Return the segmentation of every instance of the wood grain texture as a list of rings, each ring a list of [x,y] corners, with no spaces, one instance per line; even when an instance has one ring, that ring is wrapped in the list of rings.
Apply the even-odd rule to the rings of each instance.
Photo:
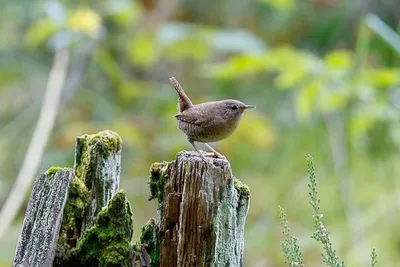
[[[63,210],[68,196],[69,187],[73,173],[72,169],[64,169],[52,174],[40,174],[35,181],[24,219],[23,226],[17,245],[15,256],[12,267],[26,266],[47,267],[52,266],[60,228],[61,224]]]
[[[119,188],[120,175],[121,169],[121,146],[122,142],[121,138],[117,133],[110,131],[104,131],[91,135],[83,135],[76,138],[75,159],[74,168],[76,176],[84,182],[90,194],[89,200],[90,206],[87,211],[87,217],[84,222],[83,230],[90,228],[94,222],[100,210],[107,205],[107,204]]]
[[[177,156],[175,161],[169,163],[166,176],[167,180],[164,189],[164,200],[160,208],[160,235],[161,239],[160,258],[162,267],[191,266],[243,266],[244,228],[249,206],[249,195],[235,188],[235,179],[232,174],[229,162],[222,159],[207,158],[204,162],[197,153],[187,152],[181,152]]]

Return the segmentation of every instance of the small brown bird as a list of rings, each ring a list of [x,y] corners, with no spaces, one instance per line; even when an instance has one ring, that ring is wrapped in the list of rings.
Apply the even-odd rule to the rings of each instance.
[[[169,80],[177,91],[178,97],[178,113],[175,117],[178,123],[178,128],[185,133],[189,141],[195,149],[203,158],[203,156],[198,150],[194,142],[203,142],[213,153],[213,157],[224,157],[207,143],[210,142],[214,142],[222,140],[233,134],[239,123],[245,110],[249,108],[256,108],[252,105],[247,105],[237,100],[227,100],[207,102],[199,104],[193,105],[191,101],[175,77],[171,77]]]

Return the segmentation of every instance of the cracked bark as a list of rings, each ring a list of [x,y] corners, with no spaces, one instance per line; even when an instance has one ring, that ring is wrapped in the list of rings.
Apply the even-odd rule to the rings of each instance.
[[[244,230],[245,222],[249,207],[250,195],[249,189],[233,176],[229,162],[225,160],[208,158],[204,162],[197,153],[187,152],[177,154],[176,159],[168,164],[166,169],[160,168],[160,163],[152,167],[153,177],[158,177],[159,181],[164,179],[162,193],[157,196],[159,200],[159,216],[158,221],[160,240],[160,266],[164,267],[187,266],[243,266]],[[157,182],[153,179],[150,184]]]
[[[23,266],[51,266],[55,253],[55,249],[58,239],[58,235],[61,225],[63,209],[67,200],[70,182],[72,177],[72,169],[63,169],[54,174],[43,173],[38,176],[34,184],[31,197],[28,204],[22,229],[17,245],[16,251],[12,267]]]
[[[133,230],[131,209],[124,192],[119,190],[119,181],[121,153],[121,139],[117,134],[110,131],[104,131],[94,135],[84,135],[77,138],[74,169],[51,167],[46,173],[39,175],[35,183],[25,216],[23,228],[18,243],[13,266],[117,266],[175,267],[196,266],[243,266],[244,231],[245,223],[249,208],[250,194],[249,188],[233,176],[228,160],[210,158],[202,159],[197,153],[181,151],[172,162],[154,163],[150,169],[150,183],[151,199],[158,199],[157,219],[151,219],[143,228],[139,244],[131,244]]]

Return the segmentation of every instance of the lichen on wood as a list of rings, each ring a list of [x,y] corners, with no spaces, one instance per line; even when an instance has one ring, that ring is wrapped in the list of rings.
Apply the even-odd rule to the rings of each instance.
[[[168,163],[164,161],[165,162],[159,163],[153,163],[150,168],[149,185],[150,191],[150,195],[151,193],[149,200],[156,199],[157,199],[159,203],[162,203],[163,201],[164,188],[166,181],[166,172],[168,165]]]
[[[64,208],[63,220],[59,238],[59,246],[63,246],[62,250],[64,254],[69,252],[70,249],[76,247],[77,242],[81,235],[83,222],[85,218],[85,210],[89,203],[89,193],[84,183],[80,179],[75,176],[73,176],[70,186],[69,194],[68,199]],[[58,255],[56,256],[68,257],[68,255]]]
[[[76,140],[76,145],[74,169],[75,174],[71,183],[68,199],[64,209],[63,220],[54,263],[55,266],[68,266],[74,258],[73,255],[77,252],[76,248],[86,232],[91,228],[98,217],[99,213],[109,202],[116,193],[119,188],[119,183],[121,152],[121,146],[122,142],[120,136],[114,132],[110,131],[103,131],[96,134],[79,136]]]
[[[56,245],[61,224],[63,210],[68,196],[70,182],[73,175],[72,169],[54,167],[49,169],[46,173],[40,174],[35,181],[30,199],[27,208],[20,237],[18,241],[14,260],[12,266],[51,266],[54,258]]]
[[[89,206],[86,212],[86,216],[84,229],[90,228],[99,212],[109,201],[119,188],[119,179],[121,168],[121,151],[122,141],[119,135],[114,132],[106,130],[92,135],[85,135],[77,137],[76,142],[75,161],[74,165],[75,175],[84,182],[89,192]]]
[[[175,161],[168,164],[153,164],[150,177],[151,198],[158,197],[162,199],[159,209],[160,216],[157,222],[159,226],[160,250],[160,258],[161,266],[171,267],[180,266],[243,266],[244,228],[250,200],[250,191],[248,187],[235,178],[232,174],[229,162],[223,159],[207,158],[203,159],[195,152],[182,152],[177,154]],[[165,184],[162,189],[161,184]]]
[[[166,267],[189,266],[243,266],[244,226],[249,207],[250,191],[248,187],[233,176],[229,163],[226,159],[203,158],[193,152],[179,152],[173,162],[154,163],[150,168],[149,186],[151,195],[149,199],[158,199],[157,220],[151,219],[143,228],[139,243],[134,246],[131,242],[133,232],[131,208],[124,191],[119,189],[119,183],[121,152],[121,139],[115,132],[104,131],[94,135],[84,135],[77,138],[74,171],[60,167],[53,167],[38,177],[28,207],[23,230],[17,249],[16,261],[26,265],[35,262],[35,266],[53,267],[76,266]],[[29,247],[33,241],[35,246]]]

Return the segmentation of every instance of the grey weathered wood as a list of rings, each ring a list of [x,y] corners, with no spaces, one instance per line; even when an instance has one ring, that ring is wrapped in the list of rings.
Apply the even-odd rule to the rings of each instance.
[[[74,167],[74,171],[75,175],[72,180],[70,188],[70,193],[64,210],[62,226],[61,227],[56,255],[54,262],[55,266],[68,266],[70,259],[71,253],[78,245],[84,235],[94,224],[100,211],[105,207],[118,191],[119,187],[121,165],[121,148],[122,140],[118,134],[109,130],[105,130],[95,134],[85,134],[76,138],[76,143]]]
[[[206,266],[243,266],[244,233],[245,221],[249,210],[250,194],[248,187],[243,184],[233,176],[229,162],[222,159],[208,158],[204,161],[197,153],[187,152],[182,152],[177,155],[176,160],[172,162],[165,169],[158,167],[160,180],[165,179],[165,184],[162,194],[157,196],[160,201],[158,222],[160,229],[160,259],[162,267],[191,266],[201,267]]]
[[[73,174],[72,169],[63,169],[53,173],[45,173],[38,176],[35,182],[27,208],[20,237],[19,238],[13,263],[15,267],[23,266],[48,267],[52,266],[56,246],[58,239],[58,234],[60,229],[63,209],[67,199],[71,178]]]
[[[76,138],[75,158],[74,169],[77,177],[84,182],[90,194],[86,220],[84,221],[85,225],[82,230],[90,228],[100,210],[107,205],[107,204],[119,188],[121,165],[121,147],[122,141],[120,137],[117,133],[108,130],[91,135],[84,135]]]
[[[130,206],[123,191],[118,192],[121,154],[121,139],[115,132],[104,131],[97,134],[77,137],[74,172],[70,169],[51,168],[46,174],[39,175],[35,183],[26,214],[13,266],[94,266],[98,263],[107,266],[160,266],[165,267],[190,266],[243,266],[244,228],[249,207],[250,195],[248,187],[236,179],[232,174],[229,162],[223,159],[201,158],[197,152],[179,152],[173,162],[154,163],[150,170],[150,189],[152,197],[158,199],[158,218],[150,220],[142,229],[140,244],[132,246],[131,239],[133,230]]]

